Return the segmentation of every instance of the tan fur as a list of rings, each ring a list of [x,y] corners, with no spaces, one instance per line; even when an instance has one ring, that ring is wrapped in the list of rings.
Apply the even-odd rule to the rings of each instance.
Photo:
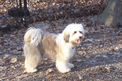
[[[51,34],[48,33],[44,34],[44,35],[40,43],[40,45],[39,45],[41,49],[40,48],[40,52],[42,52],[43,56],[45,56],[52,59],[52,60],[56,60],[56,56],[57,52],[56,50],[57,46],[56,41],[56,36],[55,36]],[[45,50],[45,48],[46,48],[46,49]]]
[[[68,32],[64,32],[63,34],[64,36],[64,40],[65,42],[69,42],[70,34]]]

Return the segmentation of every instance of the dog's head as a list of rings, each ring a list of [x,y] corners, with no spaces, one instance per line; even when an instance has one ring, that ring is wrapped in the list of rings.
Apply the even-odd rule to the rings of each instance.
[[[72,43],[74,45],[79,45],[80,43],[84,38],[84,29],[82,24],[70,24],[64,29],[63,33],[64,41],[67,43]]]

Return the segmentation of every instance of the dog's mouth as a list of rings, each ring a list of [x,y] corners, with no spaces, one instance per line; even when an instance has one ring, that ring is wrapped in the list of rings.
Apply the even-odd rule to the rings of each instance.
[[[81,41],[80,40],[76,40],[76,41],[78,45]]]

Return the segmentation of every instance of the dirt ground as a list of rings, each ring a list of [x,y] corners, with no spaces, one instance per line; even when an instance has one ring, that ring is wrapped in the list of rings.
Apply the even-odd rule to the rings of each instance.
[[[50,59],[44,58],[37,68],[38,68],[38,72],[34,73],[25,73],[24,70],[24,65],[23,46],[23,40],[24,32],[25,34],[27,28],[19,27],[21,28],[12,28],[11,30],[1,31],[0,32],[0,81],[10,81],[8,80],[15,81],[122,81],[122,33],[121,28],[116,28],[108,26],[101,25],[96,27],[92,26],[84,26],[86,31],[85,38],[77,48],[75,56],[71,59],[71,61],[75,66],[70,72],[63,74],[58,72],[58,71],[55,66],[55,63],[50,61]],[[51,24],[53,27],[43,31],[57,33],[61,33],[66,26],[71,23],[81,23],[81,19],[79,18],[70,18],[70,19],[54,21],[46,21],[44,22]],[[44,23],[42,22],[41,22],[39,23]]]

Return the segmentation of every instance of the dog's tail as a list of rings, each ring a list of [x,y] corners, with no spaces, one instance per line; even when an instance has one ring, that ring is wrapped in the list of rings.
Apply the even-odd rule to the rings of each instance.
[[[38,46],[38,45],[40,42],[42,38],[42,32],[44,32],[40,29],[33,28],[29,28],[25,34],[24,37],[24,42],[26,43],[27,42],[31,44],[33,44],[37,46]]]

